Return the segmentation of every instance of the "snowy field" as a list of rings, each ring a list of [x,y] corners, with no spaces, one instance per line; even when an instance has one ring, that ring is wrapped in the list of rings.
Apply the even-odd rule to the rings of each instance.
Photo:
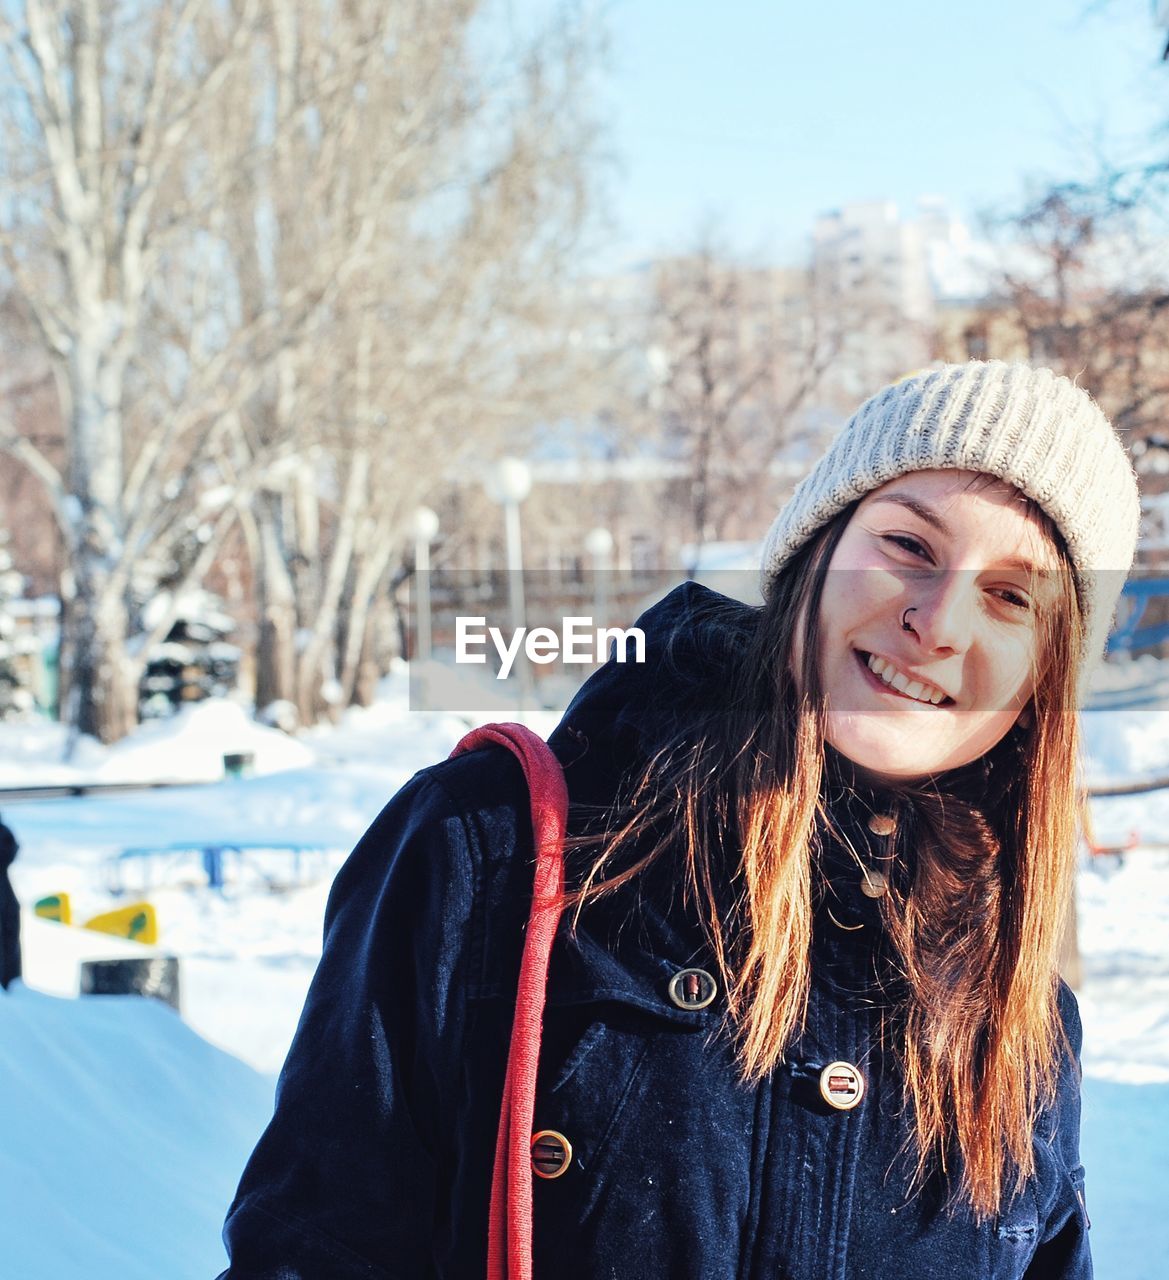
[[[0,726],[0,787],[80,780],[183,779],[199,785],[96,797],[10,802],[3,815],[23,847],[11,875],[23,903],[48,893],[69,892],[77,920],[126,901],[110,894],[113,875],[128,890],[144,889],[159,913],[162,949],[182,958],[182,1018],[157,1003],[130,998],[75,999],[75,965],[61,944],[61,926],[29,923],[25,986],[0,999],[0,1224],[12,1273],[27,1280],[210,1280],[225,1263],[218,1233],[240,1169],[270,1110],[272,1088],[316,961],[328,882],[348,850],[388,797],[418,768],[444,757],[467,726],[459,718],[407,712],[401,676],[386,681],[378,705],[295,740],[256,725],[230,703],[203,704],[110,750],[86,742],[63,764],[64,736],[58,726]],[[1119,864],[1104,858],[1082,869],[1079,888],[1085,1034],[1084,1147],[1097,1274],[1105,1280],[1163,1280],[1169,1272],[1166,1153],[1169,1128],[1169,790],[1094,802],[1098,838],[1141,841]],[[1113,782],[1169,774],[1169,697],[1157,663],[1108,671],[1085,718],[1091,780]],[[112,865],[121,849],[179,842],[303,846],[299,864],[286,848],[252,852],[240,868],[228,861],[223,889],[210,890],[198,855]],[[222,754],[252,751],[255,775],[222,781]],[[556,717],[530,718],[546,734]]]

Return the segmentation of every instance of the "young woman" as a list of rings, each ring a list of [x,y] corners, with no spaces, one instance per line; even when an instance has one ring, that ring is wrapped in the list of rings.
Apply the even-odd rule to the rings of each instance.
[[[688,583],[645,614],[646,664],[607,664],[585,685],[552,738],[571,800],[567,858],[569,903],[552,948],[534,1114],[533,1276],[563,1279],[1087,1278],[1091,1273],[1078,1136],[1078,1013],[1056,970],[1074,872],[1078,688],[1101,647],[1134,547],[1140,505],[1131,468],[1112,429],[1084,391],[1042,369],[974,363],[940,368],[885,389],[861,408],[778,517],[765,543],[762,607],[745,606]],[[225,1230],[233,1280],[484,1276],[489,1186],[533,872],[529,796],[516,759],[498,747],[469,752],[417,775],[386,807],[339,875],[329,904],[323,957],[279,1086],[275,1115],[249,1163]]]

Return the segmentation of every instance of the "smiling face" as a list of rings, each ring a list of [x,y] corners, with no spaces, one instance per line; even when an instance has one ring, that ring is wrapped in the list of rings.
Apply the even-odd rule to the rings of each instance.
[[[1041,634],[1040,613],[1059,597],[1058,555],[1038,520],[1014,487],[977,473],[933,469],[904,475],[871,492],[858,504],[831,557],[820,606],[817,666],[827,702],[827,740],[849,760],[882,778],[912,779],[956,768],[985,754],[1011,729],[1031,696]]]

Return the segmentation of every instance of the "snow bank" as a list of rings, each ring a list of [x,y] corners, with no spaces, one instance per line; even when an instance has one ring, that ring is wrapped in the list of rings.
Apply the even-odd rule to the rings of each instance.
[[[1082,721],[1089,784],[1101,786],[1169,775],[1169,663],[1144,654],[1141,658],[1103,662],[1093,672],[1089,697]]]
[[[1084,1075],[1120,1083],[1169,1085],[1169,853],[1142,848],[1127,853],[1119,867],[1111,858],[1100,858],[1080,875],[1078,886],[1079,932],[1086,979],[1079,996],[1085,1029]]]
[[[1169,1255],[1169,1216],[1165,1211],[1164,1153],[1169,1132],[1169,1085],[1134,1085],[1096,1079],[1084,1080],[1081,1149],[1087,1173],[1085,1189],[1095,1274],[1101,1280],[1165,1280]]]
[[[223,760],[224,753],[249,753],[254,757],[253,771],[257,776],[310,765],[315,757],[308,747],[278,730],[265,727],[252,720],[242,705],[226,700],[214,699],[186,706],[172,718],[145,723],[129,738],[113,747],[96,773],[101,781],[126,781],[157,777],[161,758],[178,771],[170,776],[189,781],[215,781],[224,777]]]
[[[336,764],[361,763],[372,765],[400,760],[407,751],[415,769],[422,760],[441,758],[468,728],[471,718],[450,713],[431,713],[409,709],[410,683],[407,663],[397,661],[391,673],[379,682],[373,704],[368,707],[350,707],[343,712],[337,724],[316,726],[305,731],[302,740],[312,748],[319,762]]]
[[[185,707],[172,718],[146,722],[124,741],[107,748],[88,737],[78,738],[68,759],[69,734],[65,726],[44,721],[0,724],[0,786],[63,784],[86,782],[183,781],[191,783],[223,779],[223,754],[246,751],[254,756],[254,773],[262,775],[312,764],[314,752],[302,742],[252,721],[242,705],[225,699],[212,699]]]
[[[1169,775],[1169,709],[1162,707],[1119,707],[1084,712],[1082,722],[1087,760],[1087,776],[1089,785],[1097,786],[1130,782]]]
[[[272,1083],[200,1039],[167,1006],[131,996],[60,1000],[16,986],[0,998],[0,1185],[2,1192],[4,1273],[27,1280],[211,1280],[227,1263],[218,1235],[243,1164],[271,1110]]]
[[[95,739],[85,737],[78,739],[71,760],[64,762],[69,736],[66,727],[57,723],[39,719],[30,721],[0,721],[0,786],[16,787],[25,785],[62,784],[75,782],[97,769],[108,753]]]
[[[470,726],[494,720],[521,721],[547,736],[560,718],[560,712],[537,709],[521,712],[492,679],[433,662],[426,667],[435,683],[443,686],[433,699],[451,707],[462,701],[479,710],[464,713],[410,709],[408,667],[402,662],[379,684],[376,701],[369,708],[347,708],[336,725],[315,726],[294,737],[255,721],[245,705],[229,699],[209,699],[183,707],[173,718],[143,722],[124,740],[107,748],[88,736],[71,741],[67,727],[43,720],[0,722],[0,787],[77,784],[87,782],[214,782],[224,779],[223,755],[248,752],[253,758],[252,775],[260,777],[318,764],[362,763],[375,767],[400,760],[408,751],[412,773],[419,763],[441,758]]]

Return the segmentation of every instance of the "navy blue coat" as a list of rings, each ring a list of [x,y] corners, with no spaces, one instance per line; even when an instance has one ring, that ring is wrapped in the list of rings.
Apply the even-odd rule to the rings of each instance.
[[[874,904],[859,891],[855,862],[825,855],[831,912],[817,916],[808,1026],[779,1069],[757,1088],[739,1083],[718,1000],[703,1010],[676,1007],[666,992],[672,974],[691,964],[715,971],[696,923],[681,911],[668,868],[643,878],[633,907],[619,895],[586,911],[574,938],[563,924],[553,952],[535,1126],[560,1131],[573,1144],[569,1171],[534,1187],[534,1273],[538,1280],[841,1280],[1082,1279],[1091,1275],[1078,1146],[1078,1064],[1065,1060],[1057,1103],[1035,1134],[1037,1174],[995,1220],[979,1225],[935,1188],[909,1194],[898,1070],[879,1045],[873,971],[880,930]],[[324,953],[278,1086],[275,1114],[247,1166],[224,1230],[231,1260],[226,1280],[471,1280],[485,1274],[488,1192],[522,937],[531,890],[532,850],[527,793],[519,766],[504,748],[487,748],[423,770],[387,805],[339,873],[327,908]],[[646,666],[607,664],[583,689],[552,739],[575,803],[602,802],[711,667],[692,617],[710,594],[691,584],[675,591],[640,620],[650,642]],[[857,1065],[867,1088],[855,1110],[833,1110],[819,1096],[820,1071],[837,1059]],[[1077,1055],[1081,1035],[1074,1000],[1065,988],[1060,1005]]]

